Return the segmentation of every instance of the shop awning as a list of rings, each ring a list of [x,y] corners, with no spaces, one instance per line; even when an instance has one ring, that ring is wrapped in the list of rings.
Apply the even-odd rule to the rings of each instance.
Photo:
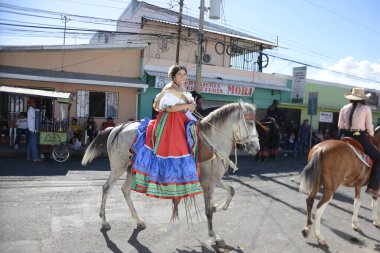
[[[112,86],[131,88],[145,89],[148,88],[148,85],[138,78],[119,76],[103,75],[83,73],[62,71],[55,70],[27,68],[10,66],[0,66],[0,78],[5,78],[23,80],[37,81],[46,82],[54,82],[69,83],[87,85]]]
[[[5,92],[10,93],[27,95],[34,96],[40,96],[53,98],[62,99],[61,101],[64,101],[65,99],[69,99],[71,94],[66,92],[60,92],[43,90],[35,89],[24,88],[8,86],[0,86],[0,92]]]

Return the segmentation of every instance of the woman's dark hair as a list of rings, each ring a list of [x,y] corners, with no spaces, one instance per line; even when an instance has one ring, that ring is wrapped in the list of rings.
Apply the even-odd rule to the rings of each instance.
[[[181,69],[185,70],[185,71],[187,75],[187,70],[185,66],[179,65],[173,65],[169,68],[168,73],[168,77],[170,77],[173,81],[175,76],[178,72],[178,71],[183,70]]]
[[[358,103],[365,105],[366,104],[365,100],[358,100],[360,101],[354,100],[349,101],[352,103],[352,107],[349,117],[349,129],[351,129],[352,124],[352,120],[354,112]]]

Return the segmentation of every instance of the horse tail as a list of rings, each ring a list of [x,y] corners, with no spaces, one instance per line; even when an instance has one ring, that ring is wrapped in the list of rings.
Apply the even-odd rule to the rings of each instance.
[[[114,128],[110,127],[104,130],[98,134],[88,147],[82,159],[82,160],[81,164],[84,166],[91,161],[102,154],[107,152],[107,140],[110,134],[113,129]]]
[[[299,191],[302,193],[309,194],[312,190],[317,188],[320,184],[320,177],[321,173],[320,164],[322,157],[323,149],[321,148],[317,148],[310,158],[308,163],[303,170],[300,177],[300,182]]]

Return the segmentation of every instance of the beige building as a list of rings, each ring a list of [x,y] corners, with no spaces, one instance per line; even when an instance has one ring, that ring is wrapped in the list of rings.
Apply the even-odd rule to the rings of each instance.
[[[276,45],[272,42],[235,30],[212,23],[206,21],[204,25],[202,67],[202,85],[203,107],[216,107],[240,99],[250,102],[254,102],[254,93],[260,89],[277,94],[291,91],[286,79],[260,72],[269,61],[264,51],[273,49]],[[167,77],[167,69],[175,63],[177,48],[178,12],[163,8],[144,2],[133,0],[119,17],[116,32],[100,32],[92,37],[90,44],[104,44],[115,45],[145,41],[149,44],[142,52],[141,78],[149,85],[146,93],[141,95],[142,99],[150,102],[139,106],[139,117],[152,117],[151,102],[164,84],[170,81]],[[188,70],[188,82],[186,86],[186,90],[195,90],[196,82],[196,64],[199,53],[197,52],[199,19],[183,14],[179,56],[179,64],[186,66]],[[274,99],[271,95],[261,94],[267,100],[259,101],[265,109]]]
[[[82,127],[89,116],[93,116],[99,127],[106,117],[113,117],[116,123],[125,122],[129,119],[136,118],[138,94],[144,91],[148,86],[139,79],[140,71],[140,59],[141,51],[147,46],[144,44],[126,45],[88,45],[54,46],[0,47],[0,81],[1,85],[42,89],[54,91],[71,92],[72,98],[71,117],[77,117]],[[2,114],[7,114],[11,122],[18,113],[27,110],[26,102],[28,97],[17,94],[0,93]],[[46,116],[49,120],[54,117],[58,120],[62,120],[61,106],[53,99],[40,97],[36,97],[38,106],[46,110]]]

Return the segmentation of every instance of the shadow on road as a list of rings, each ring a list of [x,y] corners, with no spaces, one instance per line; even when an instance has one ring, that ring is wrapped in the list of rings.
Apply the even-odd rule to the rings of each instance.
[[[122,253],[122,252],[113,241],[109,239],[108,235],[106,230],[102,229],[99,231],[101,231],[103,235],[106,242],[107,246],[112,252],[117,253]]]
[[[142,244],[138,241],[137,237],[140,231],[143,231],[140,229],[135,228],[131,236],[128,241],[129,244],[134,247],[137,251],[137,252],[146,253],[153,253],[153,252],[149,250],[146,246]]]
[[[51,159],[46,159],[42,162],[32,162],[25,159],[18,157],[14,157],[6,158],[0,157],[0,176],[62,176],[66,175],[70,171],[109,171],[110,169],[108,158],[97,158],[91,163],[85,166],[81,166],[81,157],[74,157],[70,158],[67,162],[61,163],[56,162]]]
[[[235,174],[228,175],[225,179],[228,183],[228,180],[234,181],[239,183],[266,196],[271,198],[276,201],[280,202],[289,207],[302,213],[305,213],[305,209],[296,208],[270,194],[260,190],[245,182],[241,179],[245,177],[254,178],[265,181],[270,181],[288,189],[293,191],[298,192],[299,183],[297,183],[299,175],[306,163],[305,159],[298,159],[291,157],[284,157],[277,160],[272,160],[264,162],[256,162],[253,157],[246,156],[246,157],[239,158],[239,162],[242,169]],[[353,205],[354,197],[354,188],[352,188],[352,197],[336,192],[335,192],[333,197],[334,201],[338,201],[351,204]],[[344,212],[352,215],[352,210],[344,208],[331,201],[329,205]],[[297,180],[289,184],[279,180],[278,177],[288,177],[293,175]],[[372,222],[369,218],[359,215],[360,218],[368,222]],[[300,198],[304,198],[306,200],[306,195],[300,195]],[[362,209],[371,210],[364,206],[361,206]],[[317,202],[321,195],[316,196],[316,202]],[[319,193],[322,194],[322,188]],[[279,175],[275,174],[279,173]]]
[[[317,248],[321,250],[326,253],[332,253],[329,249],[328,245],[320,245],[316,243],[313,243],[307,242],[308,245],[314,248]]]

